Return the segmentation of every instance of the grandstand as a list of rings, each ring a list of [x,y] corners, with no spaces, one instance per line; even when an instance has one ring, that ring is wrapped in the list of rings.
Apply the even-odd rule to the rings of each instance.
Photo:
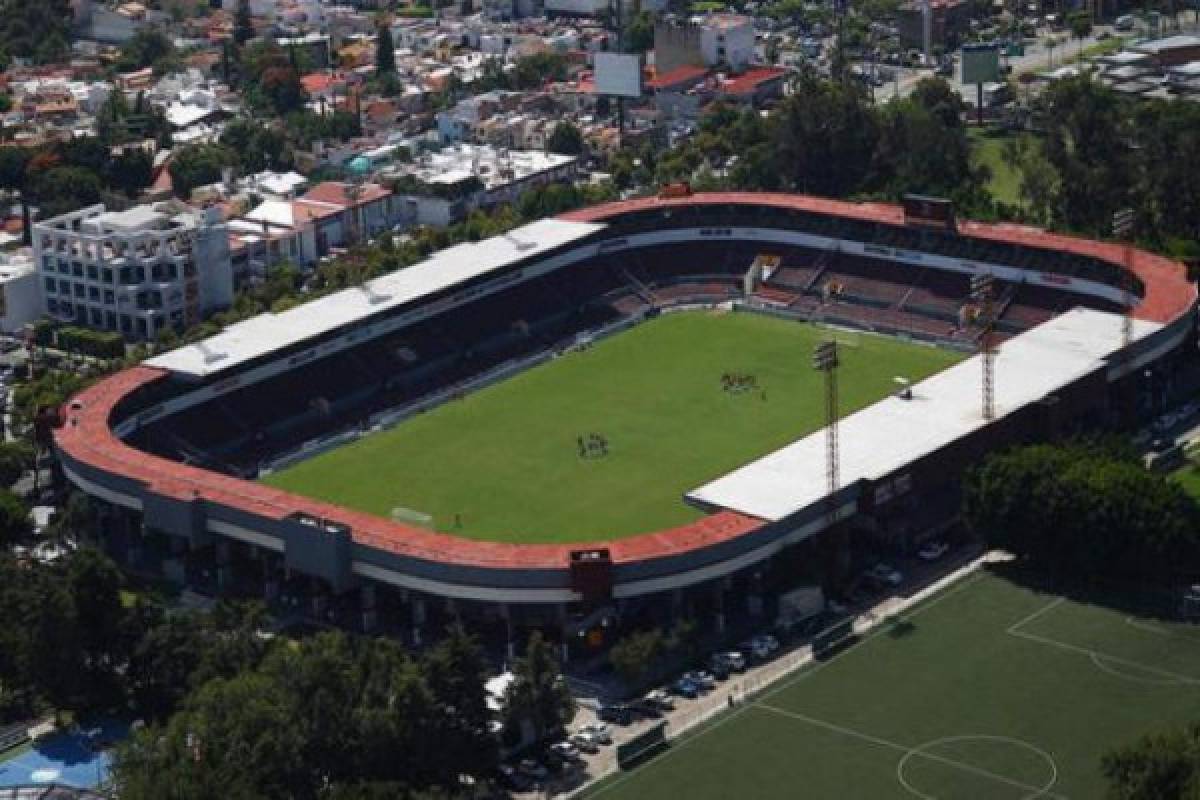
[[[55,440],[67,478],[99,501],[103,535],[115,553],[175,576],[213,573],[218,586],[246,585],[273,598],[303,578],[299,593],[322,608],[346,608],[361,624],[375,624],[385,595],[415,630],[430,624],[431,609],[464,608],[552,621],[599,604],[652,604],[663,592],[707,597],[726,592],[786,548],[808,546],[832,524],[883,530],[913,530],[896,522],[921,508],[920,497],[943,496],[960,468],[998,445],[1117,421],[1137,399],[1146,370],[1170,373],[1192,335],[1196,292],[1182,265],[1141,251],[1132,258],[1135,335],[1127,346],[1119,314],[1127,297],[1125,248],[1013,226],[961,222],[951,231],[906,223],[901,207],[843,203],[802,196],[737,193],[643,198],[589,208],[436,254],[423,263],[279,314],[263,314],[201,342],[161,355],[85,390],[66,407]],[[303,460],[674,308],[699,305],[848,327],[971,350],[979,333],[968,314],[970,277],[984,272],[995,278],[1000,338],[997,420],[984,425],[976,396],[979,369],[974,358],[913,387],[915,400],[888,399],[843,421],[847,460],[838,497],[821,496],[820,461],[809,436],[686,493],[696,518],[671,529],[576,544],[514,540],[479,542],[385,514],[374,515],[253,482],[263,471]],[[826,513],[831,502],[844,509],[837,524]]]

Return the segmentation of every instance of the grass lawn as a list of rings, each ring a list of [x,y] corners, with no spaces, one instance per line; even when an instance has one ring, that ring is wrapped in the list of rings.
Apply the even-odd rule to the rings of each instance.
[[[820,427],[823,415],[821,376],[810,367],[812,348],[824,334],[815,327],[751,314],[699,312],[667,315],[407,421],[393,428],[321,455],[264,479],[271,485],[385,516],[400,506],[433,515],[436,528],[475,539],[563,542],[616,538],[686,523],[700,514],[681,500],[683,493]],[[886,338],[851,334],[856,346],[844,348],[839,390],[844,413],[860,408],[894,391],[893,376],[920,379],[959,360],[958,353]],[[593,433],[608,438],[609,456],[581,459],[576,438]],[[721,389],[725,372],[754,376],[758,389],[736,394]]]
[[[1171,475],[1171,479],[1177,482],[1188,494],[1200,501],[1200,466],[1190,461],[1174,471]]]
[[[784,682],[677,743],[647,763],[601,784],[586,797],[619,800],[754,798],[764,800],[803,798],[959,798],[1010,800],[1021,798],[1098,798],[1106,794],[1099,759],[1110,748],[1167,725],[1195,721],[1200,715],[1200,627],[1153,619],[1036,592],[986,572],[968,578],[852,648]]]
[[[987,187],[995,200],[1011,205],[1022,206],[1020,194],[1020,174],[1007,164],[1003,157],[1003,149],[1008,137],[999,135],[989,135],[988,131],[973,128],[968,132],[972,145],[972,158],[975,165],[985,165],[991,170],[992,176]]]

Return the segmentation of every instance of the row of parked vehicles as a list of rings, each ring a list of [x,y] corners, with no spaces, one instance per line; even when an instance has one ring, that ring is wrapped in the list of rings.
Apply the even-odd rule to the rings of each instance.
[[[527,757],[515,763],[503,764],[499,767],[500,784],[513,791],[520,792],[531,791],[552,777],[576,769],[582,765],[584,755],[597,753],[604,747],[612,745],[613,741],[608,725],[601,722],[581,726],[563,740],[551,744],[539,758]]]

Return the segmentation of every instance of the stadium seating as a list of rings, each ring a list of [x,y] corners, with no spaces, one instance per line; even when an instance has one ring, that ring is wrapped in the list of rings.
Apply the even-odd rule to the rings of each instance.
[[[699,301],[716,302],[741,297],[743,276],[758,255],[778,255],[783,263],[757,291],[758,299],[801,316],[864,328],[970,342],[977,331],[958,329],[958,312],[970,291],[970,276],[832,251],[776,246],[765,252],[762,243],[715,240],[613,252],[483,298],[383,338],[367,341],[346,353],[299,366],[268,381],[235,391],[203,406],[155,421],[136,433],[137,445],[166,456],[236,474],[253,474],[261,464],[310,440],[362,425],[371,415],[410,404],[435,392],[446,391],[501,364],[568,345],[578,334],[661,305]],[[1052,287],[1000,284],[998,336],[1002,338],[1039,323],[1077,302],[1073,296]],[[962,257],[1013,255],[1007,244],[970,244],[952,236],[938,246],[963,250]],[[911,230],[887,229],[885,239],[893,246],[913,246]],[[1084,271],[1095,268],[1088,260],[1067,261],[1056,266]],[[823,287],[836,284],[840,289],[828,297]],[[1023,253],[1027,261],[1043,258]],[[845,225],[871,225],[848,220]]]

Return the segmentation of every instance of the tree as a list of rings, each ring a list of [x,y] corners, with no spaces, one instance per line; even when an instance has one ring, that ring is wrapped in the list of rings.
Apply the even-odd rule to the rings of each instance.
[[[579,155],[583,153],[584,145],[582,134],[577,126],[567,121],[558,123],[546,143],[546,147],[550,152],[568,155]]]
[[[72,617],[78,631],[82,701],[87,707],[102,708],[111,705],[120,699],[121,691],[119,670],[123,669],[128,657],[124,644],[125,613],[120,594],[121,574],[113,562],[94,548],[84,547],[73,553],[67,564],[67,588],[73,604]]]
[[[39,64],[46,64],[66,61],[70,51],[70,26],[73,17],[69,0],[40,0],[33,2],[26,0],[0,0],[0,49],[6,56],[28,58]]]
[[[662,654],[663,648],[663,637],[660,629],[631,633],[614,644],[609,653],[609,661],[628,688],[637,689],[648,676]]]
[[[540,632],[536,631],[530,635],[524,656],[517,660],[514,670],[514,680],[508,688],[505,700],[505,709],[510,725],[516,726],[526,721],[531,726],[536,742],[542,742],[561,731],[574,715],[574,701],[559,669],[553,646],[543,638]]]
[[[153,159],[145,149],[138,147],[128,147],[109,161],[104,174],[105,180],[109,186],[131,197],[150,185],[153,179]]]
[[[119,72],[129,72],[149,67],[155,67],[156,73],[165,71],[164,67],[169,66],[174,54],[174,46],[169,38],[161,32],[152,28],[141,28],[129,40],[122,44],[119,57],[114,66]]]
[[[1145,735],[1128,745],[1112,750],[1102,758],[1102,771],[1109,784],[1108,796],[1114,800],[1194,800],[1200,796],[1200,725],[1189,726]]]
[[[29,516],[29,510],[17,495],[6,489],[0,489],[0,547],[8,547],[26,537],[31,532],[32,528]]]
[[[654,17],[649,11],[642,11],[633,16],[625,29],[624,38],[624,45],[627,52],[638,53],[643,53],[653,48],[654,44]]]
[[[1059,223],[1075,230],[1104,235],[1109,233],[1113,212],[1130,205],[1132,190],[1137,183],[1129,178],[1135,174],[1135,160],[1130,148],[1130,117],[1115,93],[1084,76],[1053,82],[1041,96],[1045,133],[1042,150],[1059,178],[1056,200],[1056,213]]]
[[[375,62],[377,75],[392,75],[396,74],[395,48],[389,21],[386,17],[381,17],[378,21],[376,27],[376,47]]]
[[[1144,469],[1136,459],[1119,457],[1092,443],[1076,443],[1064,446],[1036,445],[992,457],[968,474],[964,487],[964,520],[994,548],[1010,551],[1059,581],[1077,583],[1106,578],[1142,581],[1170,582],[1189,578],[1200,572],[1200,537],[1197,533],[1198,512],[1195,504],[1180,486]]]
[[[46,218],[60,215],[100,202],[102,197],[102,184],[97,174],[88,169],[77,167],[55,167],[39,174],[33,178],[31,186],[33,198],[37,205],[40,218]]]
[[[1079,42],[1079,54],[1081,59],[1083,52],[1083,42],[1091,33],[1093,29],[1093,23],[1091,15],[1084,11],[1078,11],[1070,15],[1069,24],[1072,36]]]
[[[235,166],[237,162],[237,154],[224,146],[211,144],[196,144],[179,148],[173,156],[168,167],[176,194],[186,198],[197,187],[218,182],[222,179],[223,168]]]
[[[462,773],[484,780],[494,769],[499,756],[496,739],[489,729],[492,716],[488,705],[485,687],[490,671],[479,643],[456,623],[448,629],[447,634],[425,658],[422,666],[424,675],[433,697],[442,712],[439,716],[441,723],[437,736],[440,746],[438,783],[453,787]]]
[[[0,443],[0,484],[4,487],[10,487],[32,466],[34,453],[32,449],[28,444],[18,441]]]
[[[237,45],[243,45],[256,36],[250,8],[250,0],[238,0],[235,13],[233,37]]]

